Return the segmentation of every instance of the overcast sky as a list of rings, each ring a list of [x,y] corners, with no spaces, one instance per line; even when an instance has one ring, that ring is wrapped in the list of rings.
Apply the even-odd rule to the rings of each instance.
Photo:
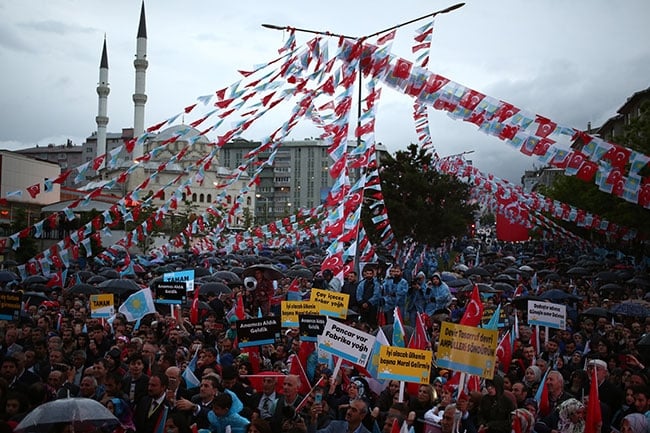
[[[463,8],[436,18],[429,69],[469,87],[569,126],[585,129],[590,121],[595,127],[613,115],[632,93],[650,87],[650,27],[646,24],[650,13],[649,0],[520,0],[469,0]],[[133,123],[134,59],[140,0],[0,0],[0,57],[3,66],[0,87],[4,108],[0,123],[0,148],[14,149],[50,143],[61,144],[68,138],[78,145],[96,129],[98,69],[103,38],[107,34],[110,93],[108,105],[109,132],[117,132]],[[262,22],[355,35],[369,34],[449,6],[455,1],[368,1],[332,0],[325,2],[240,0],[233,2],[206,0],[151,0],[146,3],[149,68],[147,72],[145,127],[174,115],[201,96],[222,88],[242,78],[236,71],[274,59],[285,38],[285,33],[261,28]],[[473,125],[451,119],[441,112],[430,113],[433,140],[440,155],[473,150],[469,158],[483,171],[518,183],[524,170],[540,163],[521,154],[503,142],[478,132]],[[376,138],[394,152],[417,140],[413,125],[410,98],[386,88],[379,108]],[[393,53],[414,61],[410,48],[414,30],[425,21],[402,28],[396,38]],[[255,125],[244,138],[257,140],[275,130],[284,119],[274,118]],[[306,122],[291,138],[298,139],[319,135],[319,131]],[[305,43],[310,36],[297,34],[298,43]]]

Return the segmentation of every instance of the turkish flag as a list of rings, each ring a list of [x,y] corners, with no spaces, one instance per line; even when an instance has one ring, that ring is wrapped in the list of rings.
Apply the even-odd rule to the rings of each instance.
[[[503,337],[497,348],[496,352],[496,356],[500,363],[505,373],[508,373],[509,368],[512,358],[512,347],[510,337],[510,331],[507,331]]]
[[[587,409],[584,433],[596,433],[600,432],[600,427],[602,423],[602,416],[599,397],[598,382],[596,374],[596,367],[592,371],[589,398]]]
[[[40,194],[40,184],[37,184],[27,187],[27,190],[31,197],[34,198],[39,194]]]
[[[413,64],[405,59],[399,58],[396,63],[393,69],[392,74],[395,78],[403,79],[407,79],[409,78],[412,67]]]
[[[469,301],[466,307],[462,318],[460,322],[461,325],[477,327],[481,322],[482,317],[484,308],[481,300],[479,291],[477,285],[475,284]]]

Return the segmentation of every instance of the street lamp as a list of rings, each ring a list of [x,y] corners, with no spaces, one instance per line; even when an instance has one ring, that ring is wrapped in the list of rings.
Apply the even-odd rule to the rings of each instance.
[[[257,202],[255,207],[256,211],[256,218],[258,222],[259,223],[263,222],[266,223],[268,219],[268,197],[262,195],[258,193],[259,194],[255,194],[256,199],[260,199],[264,200],[265,204],[264,209],[264,217],[263,221],[260,221],[260,219],[257,215]]]
[[[449,13],[462,7],[466,4],[462,2],[448,7],[419,17],[390,27],[362,37],[358,37],[341,34],[336,34],[330,32],[299,28],[288,26],[280,26],[273,24],[262,24],[262,27],[275,30],[288,30],[325,36],[357,40],[368,39],[391,31],[427,18],[432,18],[438,15]],[[359,84],[357,106],[357,131],[361,126],[362,104],[362,88],[361,84],[362,74],[362,70],[361,63],[359,63],[358,73],[359,77]],[[361,145],[361,137],[357,136],[357,146]]]

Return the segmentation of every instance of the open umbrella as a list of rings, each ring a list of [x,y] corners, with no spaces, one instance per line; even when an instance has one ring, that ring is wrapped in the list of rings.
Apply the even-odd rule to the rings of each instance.
[[[24,292],[23,295],[23,300],[26,305],[34,305],[39,306],[42,302],[51,300],[50,298],[42,293],[36,292]]]
[[[567,300],[576,301],[580,299],[579,297],[570,293],[565,292],[559,289],[553,289],[546,291],[539,296],[543,299],[554,301],[560,301]]]
[[[239,275],[231,271],[218,271],[214,273],[213,272],[212,277],[215,278],[225,281],[228,283],[235,283],[242,284],[242,281]]]
[[[599,290],[604,291],[614,291],[621,290],[622,288],[622,286],[620,284],[616,283],[607,283],[599,287]]]
[[[639,286],[644,287],[649,287],[650,285],[650,280],[642,277],[635,277],[626,281],[627,284]]]
[[[229,294],[233,292],[226,284],[218,282],[207,282],[209,283],[202,284],[199,289],[199,294],[206,295],[210,293],[213,293],[217,295],[222,294]]]
[[[194,272],[195,278],[204,277],[202,276],[207,276],[211,275],[209,268],[201,267],[196,267],[195,269],[194,267]]]
[[[5,271],[0,271],[0,283],[6,283],[12,281],[18,280],[20,278],[14,272],[3,270]]]
[[[29,285],[38,283],[43,284],[48,282],[49,280],[48,278],[42,275],[31,275],[27,277],[21,282],[26,286],[30,286]]]
[[[306,268],[295,268],[297,269],[292,269],[288,270],[286,275],[289,277],[294,278],[302,278],[309,279],[309,280],[313,279],[313,272]]]
[[[66,290],[66,294],[82,294],[89,295],[102,293],[97,287],[90,284],[84,283],[78,283]]]
[[[118,274],[120,273],[113,269],[105,269],[98,274],[108,279],[119,279],[120,275]]]
[[[480,293],[496,293],[500,291],[493,288],[493,287],[487,284],[482,283],[478,283],[478,289]],[[458,290],[461,292],[469,292],[473,290],[474,284],[469,284]]]
[[[527,310],[528,302],[529,300],[536,301],[540,301],[544,300],[540,297],[535,295],[522,295],[516,297],[512,299],[511,304],[515,306],[515,308],[519,309],[520,310]]]
[[[619,281],[622,279],[621,276],[614,272],[610,271],[602,271],[598,273],[597,273],[595,277],[598,281],[613,282]]]
[[[463,287],[471,283],[468,279],[462,278],[446,282],[447,286],[452,288],[456,288]]]
[[[592,272],[591,271],[583,267],[578,266],[571,268],[565,272],[569,275],[574,276],[583,276],[588,275]]]
[[[107,280],[107,278],[100,275],[93,275],[86,280],[86,283],[92,284],[96,284],[101,283]]]
[[[490,276],[490,272],[487,270],[481,267],[473,267],[475,268],[471,268],[464,272],[465,276],[475,275],[486,276]]]
[[[2,261],[2,265],[6,267],[17,266],[18,264],[15,260],[9,259]]]
[[[17,433],[39,433],[51,431],[59,424],[65,425],[72,424],[74,433],[93,432],[102,429],[109,430],[119,425],[119,420],[105,407],[100,403],[92,399],[84,398],[64,398],[45,403],[38,406],[25,417],[13,431]]]
[[[265,278],[271,280],[280,280],[285,276],[277,268],[272,265],[268,264],[257,264],[245,268],[242,274],[242,277],[245,278],[250,276],[254,278],[256,271],[261,270],[263,273]]]
[[[582,316],[603,317],[608,318],[612,315],[611,314],[607,309],[600,307],[592,307],[580,313],[581,317]]]
[[[98,285],[103,291],[107,293],[111,293],[119,295],[123,295],[130,292],[135,292],[140,290],[141,288],[136,282],[130,279],[111,279],[102,282]]]
[[[629,301],[624,301],[619,304],[613,306],[610,310],[612,314],[627,317],[633,317],[644,318],[650,316],[650,303],[645,301],[639,300],[631,300]]]

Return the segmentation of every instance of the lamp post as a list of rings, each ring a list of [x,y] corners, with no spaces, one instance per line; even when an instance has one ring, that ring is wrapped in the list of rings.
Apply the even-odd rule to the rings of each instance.
[[[342,34],[338,34],[325,31],[314,30],[287,26],[280,26],[273,24],[262,24],[262,27],[275,30],[292,30],[298,32],[314,34],[318,35],[356,40],[368,39],[391,31],[416,22],[428,18],[434,18],[435,16],[448,13],[463,7],[466,3],[462,2],[448,7],[419,17],[390,27],[368,35],[360,37],[351,36]],[[362,104],[362,85],[361,87],[362,71],[361,64],[359,64],[358,73],[359,79],[359,83],[357,103],[357,131],[361,126]],[[357,146],[361,145],[361,136],[357,137]]]
[[[259,194],[255,194],[255,196],[257,200],[261,199],[264,200],[265,205],[264,208],[264,217],[263,221],[259,221],[262,219],[257,216],[257,202],[255,207],[256,211],[255,214],[258,224],[261,222],[266,223],[268,219],[268,197],[262,195],[258,193]]]

